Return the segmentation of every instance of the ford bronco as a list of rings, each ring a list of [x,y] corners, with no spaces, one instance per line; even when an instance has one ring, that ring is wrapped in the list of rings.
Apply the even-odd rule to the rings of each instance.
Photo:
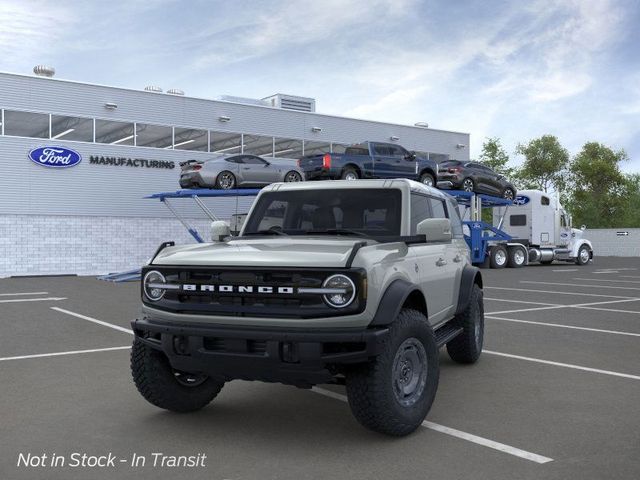
[[[439,378],[439,348],[445,346],[452,359],[460,363],[476,363],[482,350],[484,325],[482,277],[471,264],[455,199],[440,191],[408,179],[272,184],[260,191],[238,236],[230,237],[226,222],[212,222],[212,243],[178,246],[164,243],[142,272],[142,313],[132,324],[135,335],[131,357],[133,379],[142,396],[157,407],[182,412],[200,410],[216,397],[226,382],[236,379],[276,382],[308,388],[318,384],[345,384],[350,407],[358,422],[375,431],[398,436],[412,432],[422,423],[434,400]]]

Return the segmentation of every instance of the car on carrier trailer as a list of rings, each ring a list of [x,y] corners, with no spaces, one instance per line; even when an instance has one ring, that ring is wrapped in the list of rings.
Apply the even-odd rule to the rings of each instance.
[[[212,243],[178,246],[164,243],[142,272],[142,316],[131,323],[135,335],[131,357],[132,378],[143,397],[157,407],[182,413],[203,408],[216,397],[226,382],[236,379],[276,382],[308,388],[318,384],[345,384],[350,407],[358,422],[375,431],[396,436],[409,434],[421,425],[435,398],[439,376],[439,348],[445,346],[453,361],[467,364],[477,362],[482,350],[484,331],[482,276],[472,264],[454,199],[438,190],[407,179],[273,184],[261,190],[237,237],[229,237],[229,225],[221,221],[212,222]]]

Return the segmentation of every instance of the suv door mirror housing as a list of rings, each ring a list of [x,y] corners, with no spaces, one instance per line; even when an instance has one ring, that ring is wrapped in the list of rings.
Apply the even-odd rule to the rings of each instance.
[[[221,242],[227,237],[231,235],[229,223],[225,221],[213,221],[211,224],[211,238],[212,242]]]
[[[450,242],[452,238],[451,225],[451,221],[447,218],[429,218],[418,223],[416,227],[416,235],[425,235],[427,242]]]
[[[405,160],[407,160],[412,161],[416,159],[416,155],[413,151],[408,153],[404,156]]]

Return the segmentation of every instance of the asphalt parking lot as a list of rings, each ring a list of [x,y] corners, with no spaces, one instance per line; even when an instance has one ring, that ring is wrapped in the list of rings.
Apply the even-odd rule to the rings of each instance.
[[[138,283],[113,284],[86,277],[14,278],[0,280],[0,431],[0,479],[185,478],[230,479],[405,478],[550,479],[640,479],[640,258],[600,258],[586,267],[565,264],[485,271],[486,350],[476,366],[459,366],[442,353],[440,383],[436,400],[423,428],[407,438],[389,438],[364,430],[351,415],[340,386],[308,391],[285,386],[236,381],[228,384],[209,407],[195,414],[172,414],[154,408],[137,393],[129,372],[130,319],[138,313]],[[17,466],[20,454],[40,455],[68,457],[73,453],[117,456],[114,466],[94,467]],[[194,456],[206,454],[205,466],[184,467],[152,466],[153,453]],[[132,466],[132,455],[146,457],[146,466]]]

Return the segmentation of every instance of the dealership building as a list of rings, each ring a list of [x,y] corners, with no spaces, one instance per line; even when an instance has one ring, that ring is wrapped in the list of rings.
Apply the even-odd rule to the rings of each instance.
[[[246,153],[294,159],[314,153],[343,152],[346,145],[368,140],[395,143],[437,159],[469,160],[469,134],[431,129],[424,124],[409,126],[354,119],[316,113],[314,99],[280,94],[258,100],[223,96],[215,100],[191,97],[176,89],[165,92],[156,87],[135,90],[56,79],[48,67],[35,67],[36,76],[0,73],[0,276],[77,274],[90,275],[133,269],[145,263],[163,240],[186,243],[194,241],[183,226],[160,201],[143,198],[153,193],[177,190],[181,162],[192,159],[205,160],[220,154]],[[235,213],[247,213],[253,197],[206,199],[206,204],[219,218],[228,219]],[[177,211],[202,232],[208,230],[208,220],[191,201],[175,200]],[[33,159],[35,151],[40,159],[57,151],[74,152],[67,168],[53,168]]]

